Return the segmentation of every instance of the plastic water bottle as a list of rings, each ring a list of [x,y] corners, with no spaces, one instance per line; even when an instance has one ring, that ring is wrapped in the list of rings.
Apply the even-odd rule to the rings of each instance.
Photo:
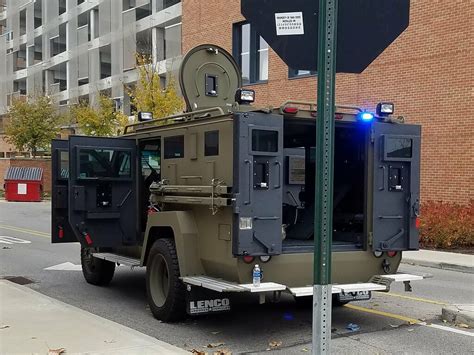
[[[254,287],[258,287],[260,286],[261,276],[261,270],[258,264],[256,264],[253,269],[253,285]]]

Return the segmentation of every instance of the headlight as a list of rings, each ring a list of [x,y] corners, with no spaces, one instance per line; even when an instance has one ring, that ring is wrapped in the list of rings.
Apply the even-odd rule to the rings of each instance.
[[[250,89],[238,89],[236,92],[235,100],[240,104],[249,104],[254,102],[255,100],[255,91]]]
[[[394,113],[394,105],[393,103],[381,102],[380,104],[379,102],[376,108],[376,112],[378,116],[386,116],[390,115]]]
[[[138,112],[138,121],[148,121],[153,120],[153,116],[152,112]]]

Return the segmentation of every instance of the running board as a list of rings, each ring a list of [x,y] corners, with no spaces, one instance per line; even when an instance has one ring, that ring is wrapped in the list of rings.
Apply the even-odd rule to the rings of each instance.
[[[125,265],[131,267],[131,268],[140,266],[140,259],[133,258],[119,255],[110,253],[93,253],[92,255],[96,258],[105,260],[116,263],[121,265]]]
[[[411,291],[410,282],[433,277],[429,274],[416,275],[412,274],[398,273],[400,274],[380,275],[376,275],[371,278],[368,283],[342,284],[336,284],[332,286],[332,293],[337,294],[354,292],[365,291],[383,291],[388,292],[390,289],[390,285],[394,282],[403,282],[405,285],[405,289],[407,292]],[[304,287],[297,287],[289,288],[289,291],[296,297],[313,296],[313,286],[306,286]]]
[[[385,291],[387,286],[374,283],[355,283],[353,284],[337,284],[332,286],[332,294],[336,294],[356,292],[367,291]],[[296,297],[313,296],[313,286],[307,286],[303,287],[292,287],[288,288],[291,294],[292,294]]]
[[[259,287],[252,284],[238,284],[233,282],[229,282],[224,280],[205,276],[187,276],[185,277],[181,277],[182,281],[186,284],[202,287],[208,289],[219,292],[247,292],[256,293],[267,292],[282,291],[286,290],[286,286],[281,284],[270,282],[262,282]]]
[[[411,292],[412,288],[410,282],[413,281],[423,280],[424,279],[434,277],[430,274],[414,274],[399,273],[395,274],[379,275],[375,275],[368,281],[378,284],[386,286],[386,291],[388,292],[392,283],[395,282],[403,282],[405,287],[405,292]]]

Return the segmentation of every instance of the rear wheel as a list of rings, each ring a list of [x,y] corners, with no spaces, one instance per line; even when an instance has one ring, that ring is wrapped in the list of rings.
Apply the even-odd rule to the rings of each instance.
[[[146,277],[147,295],[149,306],[154,317],[163,321],[168,322],[179,321],[185,317],[185,287],[183,283],[180,279],[180,274],[178,260],[176,251],[174,241],[170,239],[158,239],[152,246],[150,250],[147,262]]]
[[[84,277],[88,283],[95,285],[101,286],[108,285],[111,281],[113,277],[115,269],[115,263],[101,259],[96,258],[91,254],[91,249],[87,248],[81,248],[81,261],[82,269]]]

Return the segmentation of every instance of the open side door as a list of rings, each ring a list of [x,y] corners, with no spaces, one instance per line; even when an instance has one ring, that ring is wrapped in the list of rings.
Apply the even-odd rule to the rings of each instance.
[[[69,168],[69,144],[67,140],[53,140],[51,149],[52,165],[51,179],[52,183],[52,218],[51,239],[52,243],[56,243],[79,242],[71,227],[68,220],[68,190]]]
[[[282,253],[282,211],[283,161],[283,119],[279,116],[262,113],[240,113],[234,115],[234,190],[236,197],[234,212],[233,249],[233,255],[277,255]]]
[[[416,225],[416,220],[419,214],[420,178],[420,160],[421,126],[417,125],[378,123],[380,122],[375,122],[372,127],[372,134],[374,147],[373,166],[373,250],[386,251],[417,250],[419,246],[419,234]]]
[[[79,241],[84,245],[91,247],[115,247],[125,245],[134,245],[137,241],[137,227],[138,215],[136,185],[136,143],[134,139],[72,136],[69,139],[69,153],[70,157],[69,166],[69,221]]]

